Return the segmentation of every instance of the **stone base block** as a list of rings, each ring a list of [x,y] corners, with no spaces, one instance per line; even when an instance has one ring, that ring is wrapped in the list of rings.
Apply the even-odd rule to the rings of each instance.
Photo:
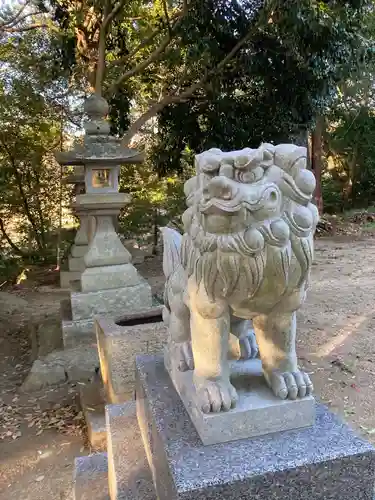
[[[196,398],[196,393],[193,381],[193,371],[182,372],[170,362],[170,354],[166,348],[165,357],[165,363],[171,378],[200,437],[205,445],[215,444],[309,426],[313,425],[315,420],[315,399],[311,396],[295,400],[281,400],[273,395],[263,377],[261,361],[257,358],[245,361],[236,361],[231,363],[231,380],[238,393],[239,398],[236,408],[228,412],[206,414],[202,412]]]
[[[78,271],[82,272],[84,271],[86,267],[84,262],[84,258],[82,257],[74,257],[70,256],[68,260],[68,266],[70,271]]]
[[[35,361],[28,375],[21,388],[25,392],[35,391],[49,386],[63,383],[67,381],[74,382],[86,382],[92,379],[97,369],[99,369],[99,363],[98,354],[96,346],[82,346],[74,348],[61,350],[55,350],[42,359]]]
[[[151,307],[152,303],[151,288],[144,279],[138,285],[121,288],[91,292],[71,292],[72,320],[80,320],[90,318],[94,316],[111,316],[116,317],[124,314],[142,310],[146,308]]]
[[[119,326],[112,319],[105,317],[95,319],[95,324],[101,369],[101,373],[106,394],[107,401],[113,403],[120,403],[134,398],[135,384],[135,359],[138,354],[144,353],[149,354],[162,353],[167,339],[167,330],[160,318],[159,322],[139,324],[133,324],[129,326]],[[152,310],[146,310],[144,313],[150,315]],[[160,314],[160,308],[156,308],[155,312]],[[138,320],[142,322],[142,317]]]
[[[44,388],[65,383],[67,379],[67,375],[63,364],[45,361],[43,360],[35,360],[28,375],[21,386],[20,391],[27,393],[40,390]]]
[[[99,453],[89,456],[79,457],[75,459],[73,486],[73,500],[109,500],[108,481],[108,470],[107,453]]]
[[[78,347],[69,349],[65,349],[61,351],[55,351],[47,356],[45,359],[52,363],[64,363],[64,369],[67,375],[69,381],[88,381],[92,379],[97,369],[99,368],[99,364],[98,353],[96,345],[83,345]]]
[[[108,480],[111,500],[157,500],[150,470],[141,438],[136,416],[136,406],[134,401],[120,405],[106,405],[106,421],[108,437]]]
[[[82,292],[88,292],[102,290],[123,288],[124,287],[131,287],[139,284],[142,280],[135,267],[131,264],[118,265],[88,268],[81,274],[81,288]]]
[[[33,360],[44,357],[55,350],[63,348],[63,343],[61,323],[57,317],[46,317],[39,325],[37,328],[31,328],[30,331],[31,344],[32,358]]]
[[[61,271],[60,274],[60,287],[63,289],[72,289],[71,286],[71,282],[74,281],[80,280],[81,275],[81,271]]]
[[[72,348],[90,344],[96,344],[96,340],[94,326],[94,319],[85,320],[80,320],[76,321],[68,320],[62,321],[63,342],[65,348]]]
[[[375,450],[370,444],[357,437],[349,428],[323,406],[318,405],[315,425],[307,428],[209,446],[203,445],[166,371],[161,357],[139,356],[136,362],[137,415],[159,500],[215,500],[219,499],[254,500],[373,500],[375,462]]]
[[[107,449],[107,437],[105,421],[105,400],[103,396],[103,386],[97,381],[86,384],[82,384],[80,387],[80,404],[85,417],[88,439],[92,448],[97,451],[103,451]]]
[[[70,252],[72,257],[78,258],[80,257],[84,257],[88,250],[88,245],[75,245],[75,244],[71,247],[71,251]]]

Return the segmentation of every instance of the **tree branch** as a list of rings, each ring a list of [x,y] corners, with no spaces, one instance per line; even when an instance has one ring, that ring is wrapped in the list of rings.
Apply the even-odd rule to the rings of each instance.
[[[152,31],[152,33],[133,49],[130,53],[123,57],[119,59],[109,62],[107,66],[109,68],[120,65],[121,64],[125,64],[128,60],[133,58],[140,50],[148,45],[164,28],[164,27],[161,28],[159,27]]]
[[[40,24],[36,23],[24,27],[12,28],[3,28],[5,29],[0,28],[0,32],[1,31],[8,33],[20,33],[30,31],[35,29],[44,28],[42,29],[50,27],[46,24]]]
[[[106,48],[106,44],[107,28],[109,24],[108,20],[110,15],[109,11],[110,5],[110,0],[107,0],[104,9],[104,18],[102,24],[100,28],[99,36],[98,51],[98,58],[96,67],[95,80],[95,94],[102,96],[102,85],[104,77],[105,67]]]
[[[108,91],[109,95],[113,95],[116,91],[119,86],[127,79],[141,72],[149,66],[152,62],[157,61],[160,56],[164,51],[167,47],[171,41],[170,35],[168,34],[157,49],[154,50],[150,56],[133,68],[129,70],[119,77],[114,84],[110,87]]]
[[[132,124],[130,126],[128,130],[121,140],[124,145],[128,145],[132,138],[141,128],[146,123],[160,111],[169,104],[173,103],[172,96],[166,96],[160,101],[151,106],[151,107]]]
[[[162,0],[163,9],[167,24],[170,37],[171,35],[172,37],[172,28],[169,17],[167,3],[166,5],[166,0]]]
[[[143,39],[142,42],[137,45],[130,53],[125,56],[113,61],[109,62],[106,67],[110,68],[124,64],[133,58],[141,49],[146,47],[153,39],[165,29],[165,25],[158,27],[154,29],[148,37]],[[170,22],[175,20],[181,16],[181,14],[185,15],[185,9],[179,11],[172,15],[168,22]]]
[[[254,30],[250,30],[231,50],[217,65],[216,67],[206,72],[204,76],[197,82],[193,84],[178,95],[174,91],[164,97],[158,102],[153,105],[129,127],[129,129],[122,139],[123,144],[128,144],[132,138],[141,128],[146,122],[168,105],[181,102],[191,97],[195,91],[203,87],[209,78],[218,74],[235,55],[245,44],[250,38]]]
[[[109,25],[115,17],[120,11],[123,6],[124,6],[125,2],[125,0],[121,0],[118,4],[116,4],[112,11],[105,16],[102,26],[102,29],[107,30],[107,29]]]
[[[28,217],[29,221],[33,228],[35,239],[38,245],[39,250],[44,250],[40,240],[37,227],[33,216],[31,213],[27,197],[23,187],[22,179],[17,167],[16,161],[6,144],[2,138],[0,138],[0,142],[2,145],[10,161],[11,166],[16,180],[17,185],[27,217]]]
[[[125,0],[119,1],[112,10],[110,10],[111,6],[110,0],[107,0],[104,10],[104,18],[102,24],[100,28],[99,40],[98,53],[98,59],[95,78],[95,94],[102,96],[102,86],[104,78],[105,69],[106,63],[106,40],[108,29],[112,21],[118,13],[119,13],[125,2]]]
[[[114,94],[119,86],[127,79],[141,72],[147,68],[150,64],[157,61],[161,55],[172,41],[173,32],[182,22],[186,13],[183,13],[175,22],[169,29],[168,35],[164,38],[158,47],[143,61],[120,76],[110,88],[109,87],[108,93],[110,96]],[[160,31],[156,33],[151,34],[150,39],[155,37]],[[137,50],[135,53],[142,47],[138,46]],[[127,60],[131,57],[127,56]]]
[[[7,33],[12,33],[29,31],[35,29],[48,27],[48,25],[44,23],[34,23],[30,25],[24,26],[19,25],[31,17],[38,16],[44,13],[41,11],[35,11],[29,12],[23,15],[22,14],[25,10],[28,5],[30,5],[31,1],[27,0],[24,5],[20,8],[16,14],[9,19],[4,21],[0,22],[0,32]]]
[[[2,234],[10,246],[14,251],[17,255],[19,255],[24,258],[27,257],[26,253],[25,253],[13,242],[9,236],[6,231],[4,222],[2,218],[0,216],[0,230]]]
[[[26,8],[31,2],[31,0],[26,0],[23,6],[22,5],[16,14],[15,14],[9,19],[0,23],[0,29],[4,28],[6,26],[14,26],[15,23],[19,22],[19,18],[22,14]],[[29,17],[27,16],[31,14],[27,14],[24,18]]]

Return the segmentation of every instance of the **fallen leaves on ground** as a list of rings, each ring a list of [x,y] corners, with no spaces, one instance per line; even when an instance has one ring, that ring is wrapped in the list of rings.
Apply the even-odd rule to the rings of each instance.
[[[350,374],[354,374],[355,373],[353,368],[343,361],[338,358],[337,358],[331,361],[331,363],[332,365],[336,366],[342,371]]]
[[[345,214],[339,215],[335,215],[325,214],[321,216],[316,229],[316,236],[320,237],[338,235],[349,235],[358,236],[369,227],[366,227],[375,223],[375,213],[364,210],[356,212],[350,215]]]
[[[47,430],[55,430],[64,434],[75,435],[83,435],[84,427],[84,418],[82,412],[78,412],[75,406],[67,405],[63,406],[56,404],[52,409],[42,410],[38,405],[28,408],[25,412],[25,408],[21,413],[19,407],[5,404],[0,401],[0,439],[3,440],[7,438],[14,440],[22,436],[22,425],[30,429],[35,429],[35,434],[40,435]]]
[[[367,211],[368,210],[364,210],[356,212],[349,217],[349,221],[355,223],[360,224],[364,224],[368,223],[375,222],[375,213]]]

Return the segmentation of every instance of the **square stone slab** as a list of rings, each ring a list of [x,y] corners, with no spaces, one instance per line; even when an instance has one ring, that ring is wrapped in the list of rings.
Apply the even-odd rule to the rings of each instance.
[[[373,500],[375,465],[375,451],[371,444],[358,437],[349,427],[322,405],[317,405],[316,423],[310,427],[208,446],[203,445],[168,374],[160,357],[148,356],[139,356],[136,361],[137,376],[137,416],[159,500]]]
[[[239,399],[236,407],[227,412],[205,414],[201,410],[196,398],[196,393],[193,383],[193,371],[181,372],[171,362],[166,348],[165,357],[165,364],[175,387],[180,396],[191,419],[203,443],[209,445],[258,436],[281,431],[290,430],[313,425],[315,420],[315,402],[313,396],[291,400],[282,400],[276,397],[266,384],[262,371],[261,361],[257,359],[242,361],[235,361],[231,363],[231,380],[238,393]]]

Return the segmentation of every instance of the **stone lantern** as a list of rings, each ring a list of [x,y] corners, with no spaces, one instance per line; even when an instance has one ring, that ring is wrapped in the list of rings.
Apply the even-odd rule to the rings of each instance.
[[[121,165],[128,163],[141,163],[144,156],[134,149],[123,147],[120,139],[110,135],[110,126],[105,118],[108,113],[108,105],[105,99],[97,95],[93,95],[85,101],[84,111],[88,118],[84,126],[85,134],[83,144],[76,144],[72,151],[59,153],[55,156],[60,164],[72,166],[76,169],[84,167],[85,193],[76,196],[75,208],[77,213],[86,214],[93,223],[88,223],[88,249],[84,256],[84,270],[81,275],[79,291],[71,294],[72,314],[74,320],[78,320],[98,314],[111,315],[125,314],[138,309],[146,309],[152,305],[151,288],[141,277],[131,263],[131,255],[123,245],[116,231],[113,223],[122,208],[130,202],[130,195],[119,192],[119,175]]]

